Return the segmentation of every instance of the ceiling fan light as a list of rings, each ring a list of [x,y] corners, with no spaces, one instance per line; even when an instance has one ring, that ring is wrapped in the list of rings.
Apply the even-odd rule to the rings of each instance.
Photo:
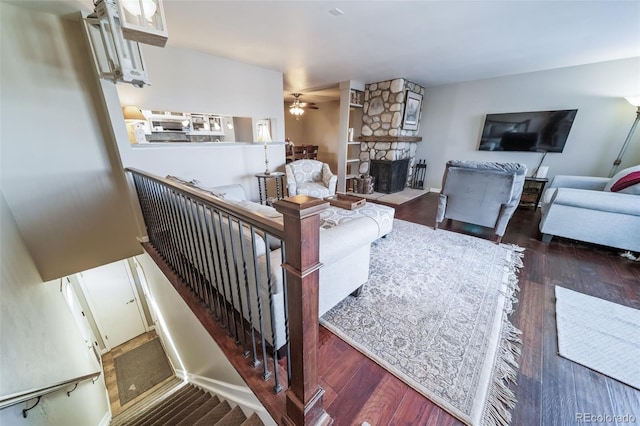
[[[291,114],[295,116],[299,116],[303,114],[304,112],[304,111],[300,106],[296,105],[294,105],[289,110]]]

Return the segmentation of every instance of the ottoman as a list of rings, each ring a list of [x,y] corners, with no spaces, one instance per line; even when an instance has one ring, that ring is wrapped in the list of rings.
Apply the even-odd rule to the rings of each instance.
[[[376,223],[378,227],[378,238],[385,236],[392,230],[394,217],[395,213],[395,209],[391,207],[375,203],[367,202],[364,206],[351,210],[343,209],[335,206],[331,206],[320,214],[321,227],[326,229],[352,220],[356,218],[367,216],[373,219]]]

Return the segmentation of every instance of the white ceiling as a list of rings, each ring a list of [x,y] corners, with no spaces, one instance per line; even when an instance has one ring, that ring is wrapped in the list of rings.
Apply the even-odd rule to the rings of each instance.
[[[301,92],[307,95],[304,100],[317,102],[335,95],[335,91],[324,92],[312,97],[314,89],[334,87],[337,82],[348,80],[371,82],[403,77],[425,86],[431,86],[640,56],[640,1],[520,1],[309,1],[244,1],[164,0],[169,37],[168,45],[189,48],[283,72],[285,93]],[[70,0],[28,1],[11,2],[39,8],[56,14],[91,8],[91,0]],[[345,13],[337,17],[328,12],[337,7]]]

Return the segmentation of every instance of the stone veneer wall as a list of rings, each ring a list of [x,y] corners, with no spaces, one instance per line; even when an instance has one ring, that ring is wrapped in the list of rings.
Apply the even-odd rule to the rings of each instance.
[[[370,167],[369,161],[373,159],[396,160],[409,158],[408,182],[411,181],[415,161],[416,143],[397,140],[407,136],[417,136],[418,130],[402,130],[402,124],[407,90],[424,96],[425,88],[406,79],[400,78],[365,85],[365,91],[363,109],[363,123],[360,140],[364,139],[361,144],[359,173],[368,174]],[[423,101],[418,117],[418,128],[421,118]],[[370,137],[375,137],[375,141],[366,141]]]
[[[401,78],[376,83],[372,83],[365,86],[365,101],[363,105],[363,124],[361,134],[363,136],[417,136],[417,130],[403,130],[402,125],[405,103],[406,92],[410,91],[424,96],[425,89],[417,84]],[[422,114],[422,103],[421,108],[418,118],[418,127]]]

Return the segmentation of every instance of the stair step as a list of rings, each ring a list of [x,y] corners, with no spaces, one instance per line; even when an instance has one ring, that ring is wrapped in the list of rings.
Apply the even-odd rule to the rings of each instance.
[[[193,422],[193,426],[207,426],[214,425],[228,413],[231,411],[231,408],[226,400],[217,405],[213,410],[212,410],[207,413],[194,423]]]
[[[144,399],[129,407],[112,418],[110,425],[113,426],[118,426],[129,425],[131,420],[150,407],[168,399],[186,385],[186,382],[174,376],[171,380],[147,395]]]
[[[173,426],[180,422],[183,418],[194,410],[199,406],[203,404],[209,399],[211,399],[211,394],[203,392],[202,394],[194,396],[190,400],[186,401],[181,405],[165,415],[153,424],[153,426]]]
[[[247,419],[245,415],[239,406],[236,406],[221,419],[215,423],[215,426],[239,426]]]
[[[256,413],[254,413],[248,418],[239,426],[264,426],[264,424],[260,418]]]
[[[227,401],[221,401],[219,397],[208,392],[194,385],[175,379],[165,384],[141,401],[130,407],[112,419],[110,426],[250,426],[265,426],[258,415],[254,412],[248,419],[239,406],[232,408]]]
[[[190,384],[185,384],[176,392],[171,395],[156,402],[148,407],[143,411],[139,413],[134,417],[129,420],[126,424],[126,426],[134,426],[144,424],[145,420],[150,417],[156,412],[176,400],[181,398],[188,393],[191,389]]]
[[[176,426],[190,426],[198,420],[208,412],[214,409],[221,402],[217,396],[213,396],[203,404],[184,417]]]
[[[185,391],[165,402],[161,406],[153,407],[153,410],[147,410],[144,416],[137,421],[131,424],[131,426],[146,426],[151,424],[164,415],[191,398],[195,394],[203,391],[191,385],[184,386]]]

